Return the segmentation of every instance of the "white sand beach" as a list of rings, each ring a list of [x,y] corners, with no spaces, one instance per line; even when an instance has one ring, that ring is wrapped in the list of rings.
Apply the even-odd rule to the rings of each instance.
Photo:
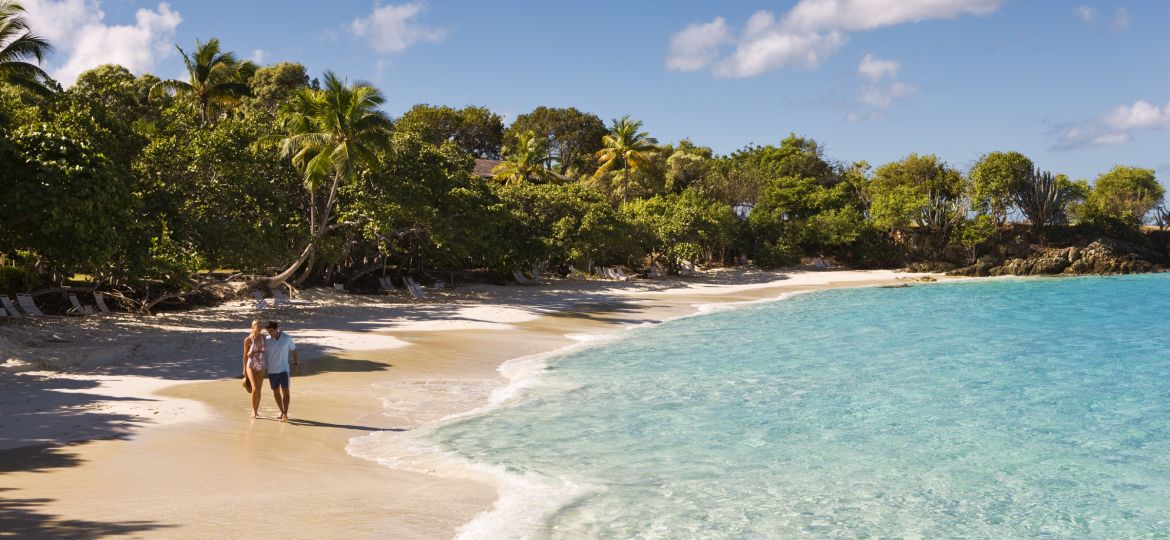
[[[399,470],[346,453],[349,439],[376,431],[407,430],[485,404],[490,391],[506,382],[496,368],[509,359],[559,349],[574,342],[566,334],[610,332],[632,324],[653,323],[696,312],[699,305],[764,300],[790,292],[894,283],[927,276],[891,271],[821,271],[775,272],[728,270],[685,279],[616,281],[546,280],[542,285],[501,287],[480,285],[433,292],[427,301],[411,302],[399,297],[351,295],[331,290],[307,290],[292,307],[256,313],[249,301],[141,318],[129,315],[47,319],[0,325],[0,511],[0,537],[91,536],[170,538],[449,538],[475,516],[492,508],[498,493],[491,477],[472,473],[457,475]],[[261,404],[261,419],[252,420],[246,394],[240,389],[241,342],[253,317],[277,320],[297,341],[303,365],[292,386],[291,422],[280,423],[268,388]]]

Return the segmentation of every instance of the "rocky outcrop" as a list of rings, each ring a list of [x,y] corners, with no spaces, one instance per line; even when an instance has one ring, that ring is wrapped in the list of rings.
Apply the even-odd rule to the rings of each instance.
[[[1083,247],[1052,248],[1037,250],[1030,256],[1010,258],[1003,260],[988,256],[981,257],[975,264],[949,272],[950,275],[979,277],[984,276],[1019,275],[1024,276],[1045,275],[1117,274],[1146,273],[1160,269],[1150,258],[1158,259],[1156,253],[1152,256],[1140,247],[1109,239],[1098,239]]]

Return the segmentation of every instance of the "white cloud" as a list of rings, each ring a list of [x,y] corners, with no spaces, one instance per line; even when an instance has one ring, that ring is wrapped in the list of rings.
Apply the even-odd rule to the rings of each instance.
[[[1151,130],[1170,129],[1170,102],[1160,108],[1143,100],[1140,100],[1131,105],[1122,105],[1094,119],[1058,126],[1058,137],[1054,148],[1064,150],[1090,146],[1113,145],[1128,143],[1133,140],[1133,131],[1143,129]]]
[[[448,32],[444,29],[429,27],[414,21],[425,8],[424,4],[415,2],[399,5],[376,6],[371,14],[364,18],[353,19],[351,27],[356,36],[364,39],[371,48],[380,53],[389,54],[401,52],[419,42],[438,42],[443,40]]]
[[[666,64],[667,69],[679,71],[694,71],[706,68],[717,58],[720,46],[724,44],[729,40],[730,32],[723,18],[719,17],[708,23],[697,23],[688,26],[673,36],[670,41]]]
[[[1089,6],[1081,5],[1074,8],[1074,13],[1078,19],[1086,23],[1091,23],[1095,21],[1097,16],[1097,11]]]
[[[894,102],[900,99],[917,93],[916,87],[896,79],[901,66],[898,61],[880,59],[871,54],[866,54],[858,66],[858,73],[869,82],[861,86],[858,97],[861,104],[874,109],[884,110],[892,106]],[[855,123],[885,117],[876,110],[868,113],[850,112],[845,120],[850,123]]]
[[[877,81],[887,77],[892,78],[896,76],[897,72],[900,68],[900,64],[896,61],[890,60],[881,60],[871,54],[866,54],[859,65],[858,72],[862,75],[871,80]]]
[[[917,92],[917,88],[911,85],[898,81],[894,81],[888,84],[869,85],[862,88],[860,96],[861,101],[866,104],[873,107],[885,109],[891,106],[895,100],[915,94]]]
[[[1128,29],[1131,19],[1129,12],[1125,7],[1118,8],[1110,25],[1113,30],[1120,31],[1124,31]]]
[[[1116,108],[1101,119],[1105,125],[1115,130],[1120,131],[1135,129],[1165,129],[1170,128],[1170,103],[1160,108],[1143,100],[1139,100],[1130,106],[1123,105]]]
[[[954,19],[967,15],[986,15],[996,11],[1005,0],[801,0],[779,19],[772,12],[760,11],[753,14],[734,43],[734,51],[719,58],[721,43],[731,40],[732,32],[720,17],[707,24],[692,24],[672,36],[667,64],[671,69],[696,70],[709,67],[717,77],[751,77],[776,69],[795,67],[814,68],[848,42],[849,33],[926,20]],[[676,43],[689,45],[690,49],[676,47]],[[688,55],[679,53],[688,50],[693,52]],[[699,36],[710,38],[704,41]]]
[[[249,60],[256,64],[263,64],[269,56],[267,52],[261,49],[254,49],[250,55]]]
[[[33,29],[53,43],[57,51],[46,67],[55,79],[67,86],[72,84],[80,73],[103,64],[119,64],[136,73],[150,71],[158,61],[174,52],[174,39],[176,28],[182,20],[181,16],[166,3],[160,3],[155,10],[142,8],[136,11],[134,25],[107,25],[100,0],[26,0],[23,4],[28,11],[29,22]]]

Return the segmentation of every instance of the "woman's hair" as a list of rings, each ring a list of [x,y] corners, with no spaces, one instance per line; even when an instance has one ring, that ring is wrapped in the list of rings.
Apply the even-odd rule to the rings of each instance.
[[[259,319],[253,319],[251,323],[251,327],[254,328],[262,325],[262,321]]]

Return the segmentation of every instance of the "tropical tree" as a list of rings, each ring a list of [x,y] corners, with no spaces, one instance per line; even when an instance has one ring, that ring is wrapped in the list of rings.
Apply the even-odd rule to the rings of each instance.
[[[32,31],[25,16],[26,10],[20,3],[9,0],[0,0],[0,82],[4,82],[22,87],[40,95],[52,93],[54,84],[50,76],[37,65],[31,62],[34,58],[38,64],[42,62],[45,55],[51,51],[52,47],[49,42]]]
[[[520,135],[514,145],[504,149],[505,160],[492,169],[492,173],[496,179],[506,184],[520,183],[536,179],[539,182],[549,182],[555,180],[556,176],[543,166],[548,157],[547,148],[543,141],[537,138],[534,132],[530,131]]]
[[[868,186],[872,203],[870,210],[873,221],[880,227],[892,229],[904,228],[914,223],[926,236],[932,249],[931,255],[939,255],[948,242],[955,227],[963,221],[967,210],[964,204],[968,190],[966,181],[957,170],[952,168],[935,156],[911,154],[903,160],[890,163],[878,168]]]
[[[1021,153],[1014,152],[991,152],[980,157],[969,173],[969,177],[972,183],[972,202],[975,210],[993,217],[997,225],[1004,224],[1013,202],[1018,199],[1016,195],[1034,179],[1034,167],[1032,161]]]
[[[256,71],[258,66],[249,61],[239,61],[231,51],[221,51],[219,39],[213,38],[204,43],[196,39],[196,47],[190,55],[180,47],[176,46],[182,56],[188,75],[187,82],[174,79],[160,81],[152,90],[152,96],[157,97],[162,94],[189,96],[194,100],[201,122],[205,125],[209,120],[212,107],[235,105],[250,92],[248,82]]]
[[[519,115],[506,131],[504,141],[510,146],[522,134],[532,131],[540,138],[546,139],[549,151],[549,168],[559,173],[573,176],[590,175],[598,168],[594,154],[602,148],[602,139],[608,132],[604,122],[594,114],[583,112],[575,108],[552,108],[541,106],[528,113]]]
[[[1017,182],[1012,191],[1015,203],[1032,225],[1042,243],[1044,239],[1044,228],[1049,225],[1063,224],[1068,220],[1068,207],[1085,195],[1082,187],[1071,181],[1064,175],[1054,175],[1049,172],[1034,169]]]
[[[301,265],[310,260],[323,236],[345,224],[331,223],[339,191],[343,182],[354,179],[362,168],[377,164],[377,152],[388,149],[392,122],[379,108],[385,101],[383,94],[375,87],[364,82],[350,83],[327,71],[321,89],[299,88],[281,110],[278,119],[282,127],[288,134],[280,143],[281,157],[289,159],[303,174],[304,183],[310,197],[309,240],[298,259],[285,270],[269,280],[269,284],[278,284],[288,279]]]
[[[1086,199],[1083,210],[1084,218],[1088,221],[1107,226],[1115,224],[1131,230],[1137,230],[1143,222],[1148,213],[1163,202],[1165,189],[1156,179],[1154,170],[1119,165],[1098,177],[1093,188]]]
[[[395,130],[415,132],[425,141],[435,146],[440,146],[447,141],[452,141],[462,150],[478,158],[495,159],[500,157],[504,131],[502,117],[486,108],[477,106],[467,106],[462,109],[455,109],[449,106],[435,106],[427,104],[417,104],[395,121]]]
[[[597,180],[613,170],[622,172],[623,185],[621,198],[624,203],[628,199],[629,191],[630,175],[649,163],[651,157],[657,150],[657,141],[642,130],[642,121],[634,121],[627,115],[614,120],[609,133],[602,138],[603,148],[595,154],[601,165],[592,177]]]

